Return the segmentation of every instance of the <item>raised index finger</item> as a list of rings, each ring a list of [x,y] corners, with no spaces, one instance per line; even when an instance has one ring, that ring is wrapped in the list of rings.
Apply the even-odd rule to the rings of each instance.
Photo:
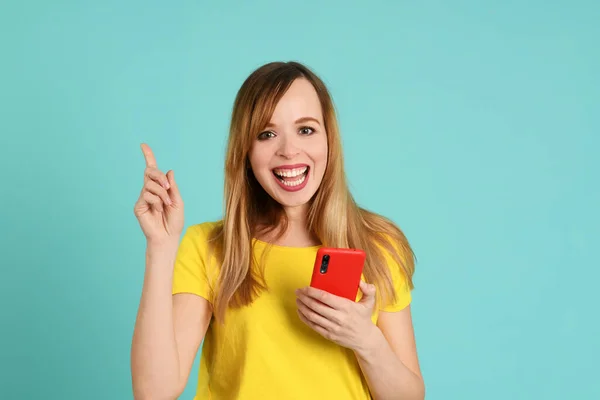
[[[155,158],[153,153],[151,149],[147,144],[143,143],[141,146],[143,152],[147,167],[155,167],[157,166]]]

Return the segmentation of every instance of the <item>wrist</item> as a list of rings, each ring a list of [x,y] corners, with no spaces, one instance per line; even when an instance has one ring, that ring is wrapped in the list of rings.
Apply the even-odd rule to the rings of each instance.
[[[152,239],[147,239],[147,251],[152,253],[170,251],[176,251],[179,245],[179,237],[166,237],[168,238]]]
[[[381,330],[374,324],[372,324],[369,330],[364,336],[363,340],[360,346],[353,350],[357,358],[367,363],[371,363],[375,361],[380,348],[385,341],[385,338]]]
[[[150,239],[147,243],[146,252],[146,256],[148,261],[152,261],[159,262],[163,261],[174,260],[176,256],[178,250],[179,242],[176,240],[172,240],[150,241]]]

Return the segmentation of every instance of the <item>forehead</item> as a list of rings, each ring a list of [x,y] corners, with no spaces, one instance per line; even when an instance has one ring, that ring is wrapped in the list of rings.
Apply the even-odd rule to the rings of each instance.
[[[309,81],[305,79],[296,79],[290,86],[286,93],[282,97],[277,104],[271,118],[271,122],[279,123],[283,123],[289,120],[295,120],[302,117],[313,117],[322,122],[322,113],[320,101],[317,92]]]

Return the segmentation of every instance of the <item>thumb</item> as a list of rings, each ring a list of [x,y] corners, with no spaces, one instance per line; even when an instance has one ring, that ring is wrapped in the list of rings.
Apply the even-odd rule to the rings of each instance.
[[[375,302],[376,287],[372,284],[369,284],[361,280],[359,285],[360,289],[363,294],[363,296],[361,299],[359,303],[363,304],[370,307],[374,306]]]
[[[172,200],[177,204],[181,204],[182,200],[180,192],[174,176],[174,172],[173,170],[169,170],[166,175],[169,182],[170,186],[169,194]]]

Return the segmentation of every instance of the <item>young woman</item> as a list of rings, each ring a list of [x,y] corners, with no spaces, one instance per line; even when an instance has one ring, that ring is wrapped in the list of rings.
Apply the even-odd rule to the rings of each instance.
[[[323,82],[303,64],[276,62],[260,67],[245,80],[235,99],[225,165],[225,211],[223,220],[192,225],[184,232],[184,205],[172,171],[161,172],[149,146],[141,145],[146,161],[143,189],[134,210],[147,240],[145,278],[132,344],[132,374],[135,399],[175,399],[184,391],[199,346],[203,342],[196,399],[424,399],[424,386],[418,362],[410,309],[414,263],[411,249],[403,234],[390,220],[359,207],[349,192],[344,172],[341,143],[332,100]],[[320,246],[363,249],[367,254],[362,281],[356,302],[309,287],[315,256]]]

